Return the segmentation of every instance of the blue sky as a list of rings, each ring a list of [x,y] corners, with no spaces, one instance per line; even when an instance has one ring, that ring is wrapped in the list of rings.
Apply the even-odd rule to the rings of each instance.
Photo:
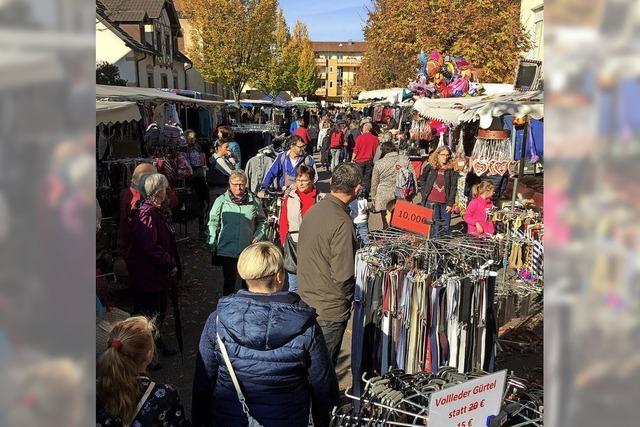
[[[312,41],[345,41],[351,39],[355,41],[365,40],[362,30],[367,18],[367,7],[371,6],[370,0],[279,0],[280,7],[283,9],[287,23],[292,28],[296,20],[301,20],[307,24]]]

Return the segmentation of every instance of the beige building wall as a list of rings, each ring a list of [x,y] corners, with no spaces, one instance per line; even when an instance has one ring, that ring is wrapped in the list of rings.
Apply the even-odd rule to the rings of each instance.
[[[135,86],[137,81],[135,70],[135,53],[114,33],[108,28],[96,19],[96,63],[101,62],[107,62],[116,65],[120,72],[120,77],[128,82],[128,85]]]
[[[524,56],[528,59],[543,60],[544,52],[544,4],[543,0],[521,0],[520,20],[522,25],[531,36],[531,38],[536,45]]]
[[[320,85],[314,95],[321,97],[328,97],[329,102],[342,102],[342,86],[348,83],[357,81],[357,75],[359,71],[362,59],[362,53],[340,52],[316,52],[316,71],[319,77]]]

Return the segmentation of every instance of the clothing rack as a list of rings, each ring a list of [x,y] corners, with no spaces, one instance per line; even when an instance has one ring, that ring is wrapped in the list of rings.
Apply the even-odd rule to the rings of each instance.
[[[477,369],[493,370],[496,351],[497,330],[493,305],[496,272],[494,267],[500,263],[499,242],[455,234],[439,239],[431,239],[410,235],[395,229],[370,232],[373,243],[357,252],[352,341],[352,379],[354,395],[359,396],[362,389],[360,373],[384,374],[396,368],[405,369],[408,373],[423,372],[435,372],[443,366],[450,366],[462,373]]]
[[[279,132],[279,126],[274,124],[236,124],[230,127],[232,131],[237,134],[243,133],[262,132]]]
[[[362,377],[365,387],[361,397],[345,392],[346,396],[355,402],[352,408],[344,407],[340,410],[334,408],[330,426],[361,426],[364,421],[368,425],[429,426],[429,401],[432,393],[487,375],[485,371],[475,371],[464,374],[450,367],[442,367],[436,372],[428,374],[423,372],[409,374],[399,369],[392,370],[384,375],[366,379],[366,372]],[[539,427],[543,425],[543,393],[542,388],[512,374],[507,375],[501,411],[488,425],[493,427],[502,425]],[[487,425],[485,420],[479,420],[478,425]]]

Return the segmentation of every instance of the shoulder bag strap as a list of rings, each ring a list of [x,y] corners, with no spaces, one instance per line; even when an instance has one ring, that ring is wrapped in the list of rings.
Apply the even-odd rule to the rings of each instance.
[[[216,332],[217,341],[221,351],[224,360],[230,375],[239,400],[242,406],[243,411],[248,418],[251,419],[248,406],[246,405],[246,401],[244,396],[241,390],[239,382],[237,378],[229,357],[224,343],[218,333]]]
[[[126,424],[126,427],[129,427],[135,419],[142,408],[148,399],[155,385],[155,382],[150,382],[150,383],[144,394],[141,399],[138,403],[135,414],[130,423]]]

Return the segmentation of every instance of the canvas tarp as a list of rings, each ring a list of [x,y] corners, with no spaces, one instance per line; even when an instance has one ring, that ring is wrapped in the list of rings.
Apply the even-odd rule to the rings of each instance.
[[[96,100],[96,125],[101,124],[105,124],[121,122],[126,122],[134,120],[141,120],[141,114],[135,102],[125,101],[100,101]]]
[[[178,95],[171,92],[162,91],[152,88],[146,88],[119,86],[103,85],[96,85],[96,99],[100,100],[119,101],[138,101],[149,102],[153,101],[160,102],[166,101],[171,102],[177,102],[189,104],[210,105],[225,105],[223,101],[218,101],[195,99]]]

